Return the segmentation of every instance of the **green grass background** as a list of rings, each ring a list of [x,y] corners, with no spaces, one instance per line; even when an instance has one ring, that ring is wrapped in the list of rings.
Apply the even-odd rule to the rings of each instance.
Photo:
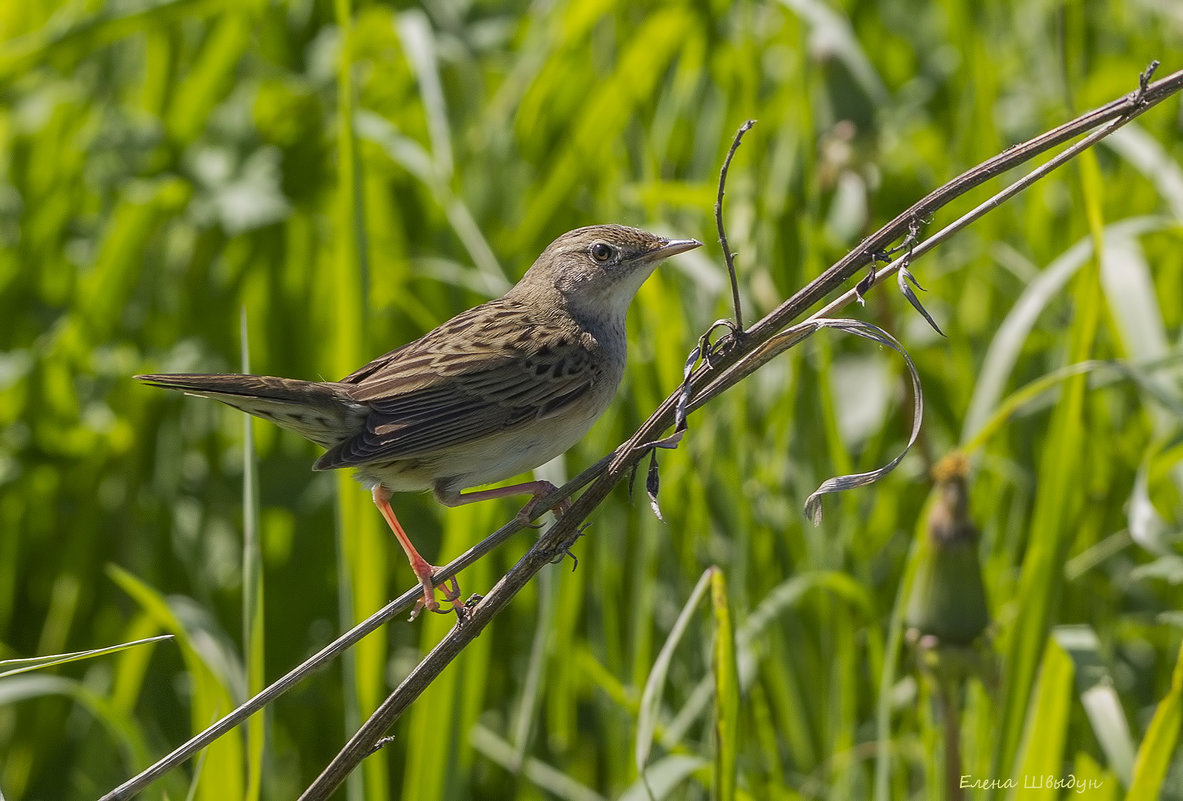
[[[254,372],[333,379],[512,284],[552,237],[578,225],[615,221],[712,242],[716,174],[736,127],[758,118],[731,167],[726,216],[750,316],[763,313],[929,189],[1012,144],[1131,90],[1151,58],[1182,68],[1183,13],[1175,0],[1121,2],[594,2],[390,4],[344,0],[52,0],[0,3],[0,659],[83,650],[168,631],[176,641],[0,680],[0,790],[7,799],[92,799],[156,759],[411,584],[410,573],[366,495],[349,478],[310,473],[317,448],[262,423],[253,427],[257,466],[245,454],[242,416],[216,404],[137,386],[134,372],[240,370],[244,329]],[[1084,799],[1183,798],[1179,748],[1183,481],[1179,342],[1183,318],[1183,136],[1176,98],[915,265],[927,306],[950,336],[936,337],[888,284],[851,313],[895,332],[916,358],[928,401],[920,446],[881,484],[826,500],[823,525],[810,527],[799,508],[821,479],[885,463],[906,441],[910,403],[899,358],[864,341],[819,336],[692,417],[682,447],[661,457],[664,525],[621,488],[597,511],[571,562],[546,570],[430,689],[340,796],[355,799],[639,799],[638,738],[659,798],[943,799],[941,729],[933,694],[901,644],[900,620],[937,457],[965,446],[974,464],[970,495],[994,626],[989,670],[959,693],[964,773],[1020,787],[969,792],[972,799],[1058,798],[1075,792],[1022,789],[1028,775],[1093,780]],[[394,623],[146,793],[145,798],[292,799],[450,623]],[[730,307],[720,252],[713,245],[668,263],[642,290],[630,315],[631,367],[615,407],[546,477],[573,475],[621,441],[675,385],[697,335]],[[427,557],[444,562],[512,516],[514,500],[446,511],[424,496],[398,496],[395,508]],[[529,531],[459,577],[466,593],[483,591],[530,545]],[[713,599],[689,609],[675,644],[673,626],[709,565]],[[654,664],[667,665],[662,682],[641,698]],[[987,196],[981,193],[933,220],[937,225]]]

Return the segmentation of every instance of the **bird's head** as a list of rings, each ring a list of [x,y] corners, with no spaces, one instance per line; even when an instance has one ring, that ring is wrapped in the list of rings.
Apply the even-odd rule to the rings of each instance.
[[[520,296],[535,294],[552,296],[557,291],[572,314],[587,320],[597,319],[613,323],[622,323],[628,307],[637,291],[661,261],[668,257],[699,247],[701,243],[693,239],[670,239],[637,229],[619,225],[598,225],[579,228],[561,235],[547,247],[511,292]]]

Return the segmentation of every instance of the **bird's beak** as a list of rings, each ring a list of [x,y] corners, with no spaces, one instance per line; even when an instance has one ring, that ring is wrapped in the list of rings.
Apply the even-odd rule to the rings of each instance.
[[[646,260],[658,260],[667,258],[693,249],[702,246],[702,243],[694,239],[672,239],[664,241],[664,244],[651,251],[647,254]]]

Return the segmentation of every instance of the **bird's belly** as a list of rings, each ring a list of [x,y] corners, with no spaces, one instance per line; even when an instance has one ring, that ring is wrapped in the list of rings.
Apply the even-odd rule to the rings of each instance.
[[[522,428],[494,433],[453,448],[422,456],[397,459],[385,464],[366,465],[358,470],[358,476],[363,482],[371,485],[379,483],[394,492],[409,492],[433,489],[449,493],[499,481],[526,472],[547,462],[568,450],[584,436],[600,415],[600,409],[590,409],[585,413],[566,414],[534,422]]]

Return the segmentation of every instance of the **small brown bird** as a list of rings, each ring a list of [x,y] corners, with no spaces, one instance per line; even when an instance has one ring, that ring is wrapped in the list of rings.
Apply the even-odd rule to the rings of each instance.
[[[431,580],[435,567],[419,555],[388,504],[391,493],[429,490],[448,507],[521,493],[533,496],[518,516],[529,521],[535,501],[555,488],[546,480],[464,493],[460,490],[505,479],[539,466],[572,447],[608,407],[624,373],[627,347],[624,318],[635,293],[663,259],[702,245],[694,239],[670,239],[616,224],[578,228],[553,240],[519,282],[503,296],[467,310],[414,341],[380,357],[335,383],[241,374],[163,374],[135,376],[146,383],[217,400],[291,430],[327,449],[312,469],[355,468],[402,547],[424,591],[411,619],[424,607],[440,612]],[[464,612],[457,581],[451,577],[443,593],[460,616]]]

